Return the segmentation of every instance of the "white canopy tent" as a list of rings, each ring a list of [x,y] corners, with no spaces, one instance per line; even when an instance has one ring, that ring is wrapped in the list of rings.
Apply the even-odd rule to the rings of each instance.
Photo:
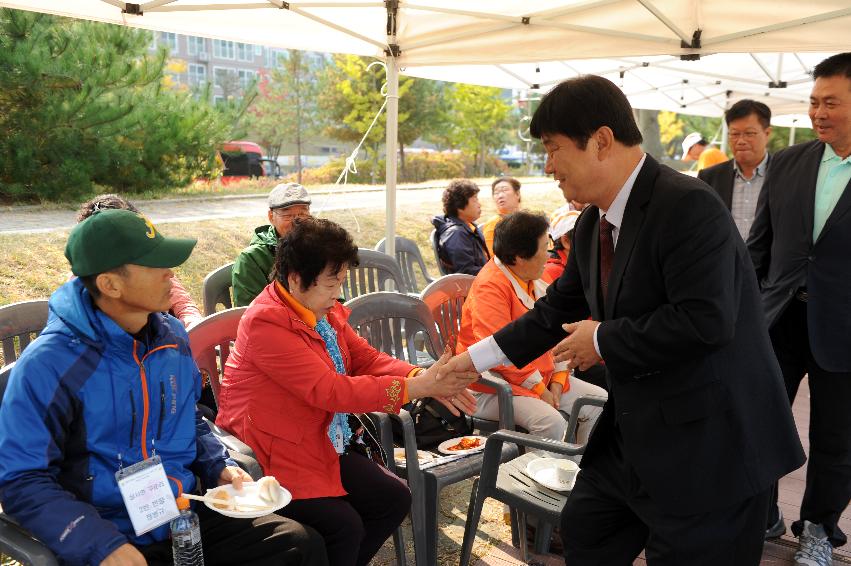
[[[759,87],[741,90],[721,83],[725,98],[728,90],[749,95],[767,91],[772,99],[793,102],[800,96],[791,93],[802,76],[786,81],[783,69],[797,69],[797,57],[781,58],[775,65],[759,54],[785,52],[836,52],[847,48],[847,31],[851,26],[851,6],[847,0],[747,0],[507,0],[393,0],[381,1],[347,0],[151,0],[139,3],[108,0],[0,0],[0,6],[29,10],[150,29],[287,48],[366,55],[382,58],[387,63],[387,155],[397,154],[398,76],[400,68],[412,75],[486,83],[504,85],[505,77],[494,74],[494,80],[474,79],[470,66],[501,67],[499,75],[523,75],[515,65],[569,60],[562,78],[584,70],[578,59],[609,58],[618,65],[634,66],[651,60],[645,73],[672,72],[671,81],[694,77],[702,83],[696,88],[692,85],[684,112],[699,113],[698,108],[712,108],[715,116],[723,106],[707,72],[698,75],[679,58],[707,60],[715,53],[747,53],[761,61],[760,70],[731,85]],[[387,252],[394,252],[396,159],[387,159]],[[647,90],[678,101],[677,87],[683,90],[681,101],[687,100],[683,82],[660,91],[651,79]],[[623,83],[638,81],[632,101],[641,100],[641,79],[631,71],[624,74]],[[558,73],[539,83],[529,78],[525,84],[552,84]],[[730,70],[720,63],[722,76]],[[434,69],[441,68],[446,74],[436,75]]]

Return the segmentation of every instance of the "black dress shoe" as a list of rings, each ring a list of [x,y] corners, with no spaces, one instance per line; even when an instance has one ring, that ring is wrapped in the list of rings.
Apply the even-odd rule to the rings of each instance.
[[[784,521],[782,512],[778,507],[778,520],[772,525],[767,528],[765,532],[765,538],[766,540],[778,538],[785,534],[786,530],[785,522]]]

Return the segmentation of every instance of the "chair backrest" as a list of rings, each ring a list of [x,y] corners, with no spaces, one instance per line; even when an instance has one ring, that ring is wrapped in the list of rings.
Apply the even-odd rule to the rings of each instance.
[[[220,304],[224,305],[225,309],[231,309],[233,306],[231,291],[232,283],[232,270],[234,263],[224,265],[211,272],[204,278],[202,290],[205,316],[208,316],[216,312],[216,306]]]
[[[444,266],[441,261],[438,251],[437,232],[434,228],[429,235],[429,239],[435,259],[440,275],[446,275],[448,274]]]
[[[399,236],[395,236],[395,256],[401,268],[403,278],[408,292],[413,293],[419,293],[427,285],[434,280],[429,274],[420,250],[416,243],[412,240]],[[376,245],[375,250],[386,254],[386,238],[382,238]],[[417,267],[420,273],[420,279],[424,281],[421,286],[417,277]]]
[[[476,277],[466,274],[449,274],[436,280],[425,288],[421,296],[422,300],[428,307],[438,327],[442,347],[448,344],[454,349],[461,326],[462,306]]]
[[[415,365],[427,364],[438,357],[440,344],[435,325],[427,306],[420,299],[399,293],[387,292],[376,292],[354,298],[345,305],[352,310],[349,320],[350,326],[374,348]]]
[[[192,355],[204,379],[209,379],[212,391],[217,403],[225,363],[229,354],[232,343],[236,338],[239,322],[248,307],[238,307],[219,312],[209,316],[193,326],[188,331]]]
[[[403,293],[407,292],[399,264],[395,258],[377,251],[365,248],[358,248],[359,267],[350,267],[342,288],[344,297],[347,301],[364,294],[387,290],[387,281],[393,281],[396,292]]]
[[[9,364],[15,361],[32,340],[43,330],[47,322],[48,314],[48,300],[32,300],[7,305],[0,307],[0,340],[2,344],[3,364]]]
[[[3,399],[8,382],[13,368],[16,362],[12,362],[4,366],[0,367],[0,405]]]

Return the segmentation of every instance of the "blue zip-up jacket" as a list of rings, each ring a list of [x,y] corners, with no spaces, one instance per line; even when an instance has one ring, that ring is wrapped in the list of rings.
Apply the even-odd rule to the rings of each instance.
[[[161,458],[174,493],[194,491],[196,473],[207,487],[215,486],[224,466],[233,465],[220,442],[212,434],[195,407],[201,388],[200,374],[190,354],[187,335],[181,322],[167,314],[155,313],[148,318],[148,345],[135,339],[94,306],[79,278],[60,287],[51,297],[48,323],[41,336],[25,350],[13,369],[0,409],[0,500],[4,511],[48,546],[65,565],[97,564],[126,541],[141,546],[168,539],[168,524],[136,538],[114,476],[120,466],[128,466],[157,454]]]
[[[433,218],[432,223],[436,230],[436,234],[439,259],[443,264],[447,273],[459,273],[476,275],[487,262],[490,257],[481,229],[477,227],[473,229],[457,217],[441,215]]]

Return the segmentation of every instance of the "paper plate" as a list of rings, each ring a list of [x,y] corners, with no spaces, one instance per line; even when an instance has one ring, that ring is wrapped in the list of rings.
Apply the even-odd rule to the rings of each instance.
[[[527,464],[525,472],[532,479],[543,486],[556,491],[563,492],[567,492],[573,489],[579,470],[579,466],[574,462],[568,459],[550,458],[543,457],[532,460]]]
[[[450,455],[461,455],[475,453],[484,450],[485,446],[486,438],[481,436],[469,435],[447,440],[441,443],[437,448],[440,453]],[[456,445],[464,439],[476,439],[480,441],[478,446],[474,448],[463,450],[450,450],[449,448]]]
[[[259,498],[258,483],[254,482],[245,482],[241,491],[236,491],[231,484],[224,485],[207,491],[207,495],[212,496],[221,491],[225,491],[235,498],[238,506],[241,503],[256,505],[269,505],[263,509],[221,509],[215,506],[210,502],[204,500],[204,504],[209,508],[223,515],[234,518],[255,518],[267,515],[284,507],[291,502],[292,498],[290,492],[286,489],[280,486],[281,496],[277,504],[271,505]]]
[[[405,448],[394,448],[394,460],[397,466],[406,466]],[[427,451],[417,450],[418,461],[420,465],[431,461],[436,457]]]

